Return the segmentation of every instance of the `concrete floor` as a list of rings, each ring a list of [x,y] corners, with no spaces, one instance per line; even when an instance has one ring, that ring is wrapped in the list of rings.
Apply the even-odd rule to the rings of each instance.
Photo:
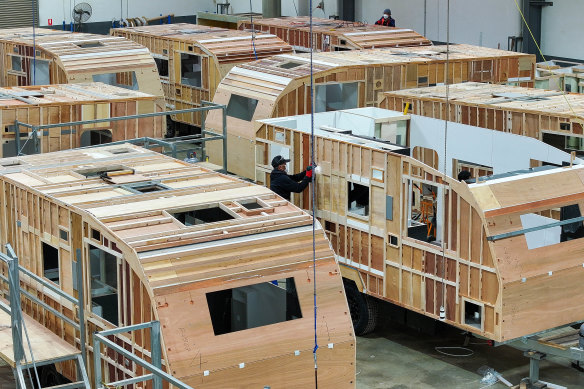
[[[481,376],[476,372],[480,367],[485,365],[494,369],[514,385],[518,385],[521,379],[529,375],[529,360],[523,356],[523,352],[506,346],[492,347],[485,344],[483,340],[475,339],[467,347],[475,353],[469,357],[450,357],[437,352],[434,347],[449,347],[462,346],[464,337],[459,329],[438,323],[435,334],[429,335],[393,322],[372,334],[357,338],[357,389],[413,389],[440,388],[457,389],[480,388],[484,386],[480,382]],[[584,388],[584,374],[570,367],[570,361],[555,359],[551,361],[544,360],[540,364],[540,380],[571,388]],[[496,389],[508,387],[500,382],[489,387]]]

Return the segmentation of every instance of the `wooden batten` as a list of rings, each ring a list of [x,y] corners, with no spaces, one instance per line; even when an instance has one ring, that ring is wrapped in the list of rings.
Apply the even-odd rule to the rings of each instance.
[[[324,53],[317,53],[313,56],[316,111],[378,106],[384,91],[416,88],[444,83],[447,78],[449,82],[481,81],[493,83],[505,83],[521,78],[526,85],[531,85],[534,77],[535,56],[531,55],[466,45],[452,45],[450,49],[450,67],[446,69],[446,46],[375,49]],[[227,116],[228,143],[230,148],[239,152],[228,154],[228,169],[236,174],[250,178],[254,177],[253,162],[255,133],[254,120],[305,114],[311,111],[310,92],[310,63],[308,54],[280,55],[236,66],[227,74],[217,89],[213,102],[228,105],[231,101],[246,105],[247,109],[228,109]],[[209,112],[205,128],[217,130],[222,129],[223,118],[220,111]],[[220,164],[223,158],[221,149],[216,145],[210,145],[208,154],[212,162]],[[337,89],[329,94],[339,96],[337,101],[326,102],[326,88]]]
[[[157,25],[111,29],[111,34],[129,39],[149,48],[160,65],[159,70],[167,102],[173,108],[184,109],[201,106],[201,101],[212,101],[218,84],[233,66],[278,54],[292,53],[292,47],[274,35],[261,33],[253,35],[248,32],[184,23]],[[196,126],[201,126],[201,113],[181,114],[172,119]],[[186,66],[194,66],[193,71],[185,73]]]
[[[3,146],[0,150],[0,157],[4,158],[30,154],[51,152],[142,137],[163,138],[166,130],[164,116],[120,121],[108,121],[107,118],[145,113],[161,112],[165,108],[159,105],[159,97],[108,85],[101,83],[88,83],[88,84],[16,87],[0,88],[0,142]],[[105,119],[99,123],[43,129],[38,130],[38,145],[36,147],[31,128],[20,126],[18,135],[15,126],[15,121],[31,125],[45,125],[97,119]],[[20,139],[19,146],[16,141],[19,133]]]
[[[428,46],[432,44],[430,40],[410,29],[404,28],[396,28],[344,21],[319,18],[313,18],[312,32],[313,36],[313,46],[316,51],[330,52],[329,51],[355,50],[390,47]],[[243,30],[254,30],[276,35],[291,45],[298,51],[310,51],[310,18],[305,16],[296,17],[264,18],[254,20],[252,25],[251,20],[243,20],[238,22],[238,29]]]
[[[450,103],[448,108],[446,101],[446,88],[441,86],[386,92],[379,107],[394,110],[401,110],[404,105],[409,103],[411,113],[445,120],[446,112],[450,112],[450,121],[536,138],[568,152],[575,151],[579,153],[584,150],[582,143],[584,123],[584,96],[577,94],[505,85],[496,85],[471,82],[449,86]],[[534,161],[534,166],[541,166],[543,161]]]
[[[582,200],[584,169],[582,165],[521,174],[470,184],[452,178],[410,156],[410,150],[367,136],[350,135],[350,131],[340,132],[322,125],[324,121],[315,116],[314,159],[319,165],[316,175],[316,211],[339,261],[358,271],[368,294],[434,318],[439,318],[441,306],[445,308],[446,323],[497,341],[505,341],[582,320],[584,305],[564,290],[584,291],[582,259],[577,254],[584,246],[584,239],[561,241],[558,230],[548,242],[535,232],[530,235],[519,232],[538,221],[539,225],[560,221],[560,208],[574,205],[584,212]],[[298,172],[310,162],[310,134],[307,117],[296,116],[258,122],[255,149],[256,182],[269,185],[270,159],[276,153],[290,154],[290,171]],[[293,195],[292,201],[299,207],[309,209],[311,202],[310,195]],[[428,226],[432,217],[437,218],[438,240],[429,238]],[[354,206],[350,198],[361,198],[363,207]],[[519,231],[517,236],[507,237],[499,235]],[[334,119],[350,121],[347,115]],[[356,125],[352,132],[363,131]],[[423,202],[434,206],[424,208]],[[428,223],[421,223],[426,215]]]
[[[269,386],[274,387],[311,387],[314,382],[314,289],[316,285],[318,310],[317,320],[319,383],[327,387],[355,388],[355,340],[339,268],[323,229],[317,225],[313,256],[312,217],[263,187],[131,145],[127,144],[18,157],[10,164],[0,159],[0,244],[12,244],[22,266],[53,282],[64,291],[76,297],[74,276],[82,263],[83,269],[88,358],[92,361],[91,334],[101,330],[158,320],[161,324],[163,369],[192,387],[200,388]],[[57,335],[64,343],[78,349],[79,333],[24,297],[22,306],[25,313]],[[143,369],[133,364],[127,364],[110,350],[101,356],[105,381],[110,382],[147,374]],[[116,342],[146,360],[150,358],[150,335],[146,329],[114,336]],[[75,319],[70,306],[29,279],[22,279],[22,287]],[[77,372],[68,365],[59,366],[59,371],[73,381]],[[75,254],[78,249],[82,254],[78,264]],[[3,281],[0,286],[5,294],[8,287]]]
[[[0,29],[0,86],[14,86],[85,83],[90,82],[103,82],[133,90],[138,90],[159,97],[161,107],[163,94],[155,63],[149,52],[145,47],[121,37],[110,37],[101,35],[44,29],[37,29],[33,35],[33,28]]]

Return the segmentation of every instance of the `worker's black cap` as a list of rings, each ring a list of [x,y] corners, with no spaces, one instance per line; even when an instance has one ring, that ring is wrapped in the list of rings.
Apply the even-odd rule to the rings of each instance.
[[[391,15],[391,11],[390,9],[386,9],[382,12],[385,14]]]
[[[279,167],[277,166],[281,165],[291,161],[288,159],[283,158],[281,155],[277,155],[277,156],[273,158],[271,163],[274,168]]]
[[[465,181],[471,178],[471,174],[470,172],[466,170],[463,170],[459,172],[457,177],[459,181]]]

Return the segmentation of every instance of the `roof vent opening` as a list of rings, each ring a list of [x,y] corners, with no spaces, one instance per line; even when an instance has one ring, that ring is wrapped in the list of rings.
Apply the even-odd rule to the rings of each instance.
[[[211,223],[234,219],[234,217],[222,209],[217,205],[207,208],[193,209],[175,212],[169,212],[173,217],[186,226],[190,226]]]

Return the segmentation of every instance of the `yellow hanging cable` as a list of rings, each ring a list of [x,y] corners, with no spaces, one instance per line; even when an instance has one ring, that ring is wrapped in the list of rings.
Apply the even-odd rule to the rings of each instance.
[[[519,4],[518,4],[517,0],[514,0],[517,8],[525,25],[527,28],[536,46],[538,51],[545,62],[548,62],[544,55],[530,27],[525,18],[524,14],[520,8]],[[580,123],[584,128],[584,121],[578,117],[569,100],[566,95],[565,90],[562,89],[561,91],[564,98],[570,110],[575,117],[576,120],[580,122]],[[548,64],[548,70],[551,70],[551,68]]]

